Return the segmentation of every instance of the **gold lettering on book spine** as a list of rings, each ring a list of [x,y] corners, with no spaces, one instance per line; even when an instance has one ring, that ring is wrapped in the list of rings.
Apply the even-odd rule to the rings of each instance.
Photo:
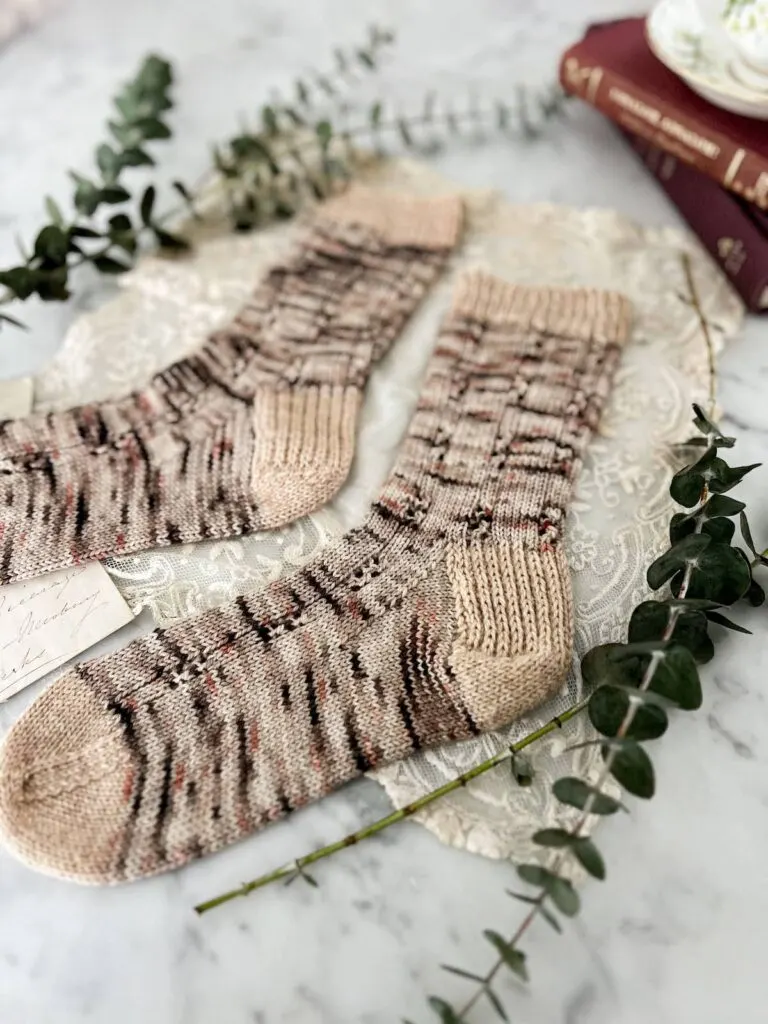
[[[583,93],[588,102],[594,103],[603,73],[603,69],[599,67],[582,67],[575,57],[568,57],[564,64],[564,76],[567,82],[575,92]]]
[[[723,178],[723,184],[727,187],[732,188],[735,182],[736,176],[746,154],[744,149],[738,149],[732,158],[730,162]]]

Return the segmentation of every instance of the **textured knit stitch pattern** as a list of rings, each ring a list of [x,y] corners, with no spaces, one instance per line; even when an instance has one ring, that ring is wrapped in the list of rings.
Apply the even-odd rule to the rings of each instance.
[[[158,374],[143,391],[115,401],[0,424],[0,582],[19,580],[94,559],[171,544],[225,537],[282,525],[325,504],[344,481],[353,457],[357,414],[370,366],[387,351],[443,266],[460,233],[462,205],[455,195],[424,200],[357,186],[321,207],[296,252],[284,263],[273,268],[232,323],[212,335],[198,352]]]
[[[41,870],[83,882],[110,883],[156,874],[222,848],[328,792],[362,772],[431,745],[501,726],[547,699],[564,682],[572,638],[570,579],[561,549],[561,527],[578,464],[604,403],[627,331],[628,303],[618,295],[580,290],[519,288],[476,273],[462,278],[428,368],[419,404],[388,481],[363,522],[302,569],[264,590],[136,641],[120,652],[77,666],[46,690],[12,729],[0,754],[0,835],[15,854]]]

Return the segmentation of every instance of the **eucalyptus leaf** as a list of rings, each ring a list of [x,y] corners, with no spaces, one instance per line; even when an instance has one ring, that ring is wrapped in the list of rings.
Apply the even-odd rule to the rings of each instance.
[[[429,1007],[436,1013],[440,1020],[441,1024],[462,1024],[461,1020],[450,1004],[443,1000],[432,995],[428,1000]]]
[[[658,589],[674,576],[677,571],[694,562],[698,562],[706,548],[710,545],[711,539],[707,535],[696,534],[679,541],[655,560],[647,570],[647,580],[650,587],[654,590]]]
[[[746,595],[748,602],[754,607],[759,607],[766,601],[766,594],[763,588],[756,580],[752,579]]]
[[[46,196],[44,201],[45,209],[53,224],[60,229],[64,231],[65,225],[64,218],[61,209],[52,197]]]
[[[65,261],[69,250],[69,237],[59,226],[52,224],[43,228],[36,237],[34,245],[34,253],[36,257],[55,263],[61,263]]]
[[[590,720],[599,733],[608,737],[614,737],[625,720],[632,702],[632,693],[626,689],[612,686],[599,687],[591,696],[588,708]],[[657,704],[644,701],[636,704],[634,715],[625,735],[639,741],[652,740],[660,737],[666,732],[668,725],[668,718],[664,709]]]
[[[606,876],[606,871],[604,859],[591,839],[587,837],[579,837],[571,846],[571,851],[588,873],[598,880],[604,880]]]
[[[718,612],[707,612],[707,617],[710,621],[730,630],[744,634],[751,635],[750,630],[734,622],[726,616]]]
[[[28,330],[28,327],[16,318],[7,313],[0,311],[0,322],[4,322],[23,330]]]
[[[96,269],[101,273],[111,275],[115,275],[123,273],[131,268],[127,265],[109,256],[103,255],[94,258],[93,262]]]
[[[147,226],[151,224],[152,217],[156,195],[156,190],[154,186],[150,185],[144,191],[140,204],[140,215],[143,224]]]
[[[623,681],[622,673],[611,656],[613,650],[621,645],[614,643],[610,643],[597,646],[589,650],[581,660],[581,673],[584,684],[589,687],[595,687],[614,682],[619,683]]]
[[[745,512],[742,510],[739,517],[740,527],[743,538],[748,548],[754,556],[758,556],[758,552],[754,542],[749,524]]]
[[[716,459],[717,448],[710,446],[704,453],[697,462],[680,470],[673,476],[670,486],[670,493],[674,500],[685,507],[691,507],[697,504],[703,491],[706,481],[705,474]]]
[[[580,908],[580,900],[578,894],[571,883],[566,879],[555,876],[554,875],[547,887],[548,894],[557,908],[563,914],[567,916],[575,916],[578,912]]]
[[[645,751],[637,742],[627,742],[619,749],[612,749],[604,753],[605,761],[610,764],[610,772],[625,789],[633,795],[647,800],[653,796],[655,788],[655,781],[653,767],[649,757]]]
[[[702,611],[686,609],[676,615],[674,627],[674,642],[687,648],[699,664],[707,663],[714,655],[714,645],[708,634],[707,618]],[[655,601],[646,601],[637,606],[632,613],[628,629],[628,639],[630,643],[644,641],[661,640],[669,623],[672,610],[667,603]]]
[[[724,460],[717,458],[712,464],[705,477],[710,491],[716,494],[721,494],[735,487],[749,473],[761,465],[758,463],[736,467],[730,467]]]
[[[610,815],[622,808],[621,802],[600,791],[577,777],[563,777],[555,781],[552,788],[555,797],[561,802],[582,810],[590,801],[590,813],[602,815]]]
[[[532,837],[533,842],[546,847],[555,848],[559,848],[570,846],[574,841],[575,837],[569,832],[561,828],[545,828],[534,833]]]
[[[673,640],[662,649],[648,652],[648,645],[636,643],[620,645],[610,654],[613,659],[620,662],[625,674],[625,682],[639,687],[644,683],[652,658],[656,664],[646,690],[658,694],[675,703],[684,710],[693,710],[700,707],[703,697],[697,667],[690,650]]]
[[[748,563],[740,552],[726,544],[712,541],[709,546],[696,557],[695,566],[692,571],[686,597],[703,598],[715,601],[719,604],[728,605],[732,604],[747,593],[751,580],[751,573]],[[672,582],[673,593],[679,593],[682,576]]]
[[[498,933],[492,930],[484,930],[483,935],[495,948],[506,966],[514,973],[524,981],[528,981],[528,974],[525,962],[525,955],[514,947],[511,943]]]

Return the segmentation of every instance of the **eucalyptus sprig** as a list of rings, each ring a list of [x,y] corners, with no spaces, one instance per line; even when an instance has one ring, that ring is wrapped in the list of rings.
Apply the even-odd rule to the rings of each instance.
[[[70,273],[78,266],[89,262],[101,273],[119,273],[128,268],[126,260],[135,254],[143,230],[150,232],[159,244],[178,248],[184,243],[163,230],[151,216],[155,190],[147,190],[142,201],[142,219],[140,225],[123,209],[99,220],[94,218],[99,209],[122,207],[132,199],[125,176],[131,169],[152,166],[156,163],[146,147],[150,142],[170,138],[171,132],[164,118],[172,106],[170,91],[173,79],[171,65],[158,55],[149,55],[143,62],[137,74],[114,98],[115,116],[107,123],[111,138],[97,147],[95,158],[98,173],[87,176],[70,171],[73,183],[72,212],[67,217],[52,197],[44,199],[49,221],[39,231],[29,251],[22,248],[22,263],[0,271],[0,305],[36,296],[45,301],[59,301],[69,298]],[[0,310],[0,326],[4,322],[22,326],[15,318]]]
[[[552,786],[555,798],[580,812],[571,828],[543,828],[533,835],[534,842],[555,854],[547,867],[537,863],[518,865],[518,876],[535,891],[508,893],[528,908],[520,924],[509,938],[488,929],[483,935],[496,952],[492,965],[483,975],[448,965],[445,969],[472,982],[476,990],[460,1010],[439,997],[430,997],[429,1006],[443,1024],[463,1024],[479,1000],[485,996],[502,1020],[509,1019],[493,983],[504,967],[523,981],[528,981],[527,957],[520,945],[529,928],[539,918],[561,932],[559,916],[573,917],[580,909],[579,895],[563,871],[572,860],[599,881],[606,877],[605,861],[586,830],[592,815],[613,815],[624,805],[603,790],[611,776],[631,795],[647,800],[655,794],[653,765],[644,744],[663,736],[669,725],[669,709],[696,710],[703,700],[698,668],[713,658],[715,650],[712,626],[748,633],[720,610],[745,598],[758,606],[766,596],[753,574],[756,568],[768,565],[767,552],[757,552],[742,502],[727,495],[756,465],[731,467],[721,455],[735,444],[699,406],[694,406],[694,426],[699,433],[682,446],[697,455],[672,478],[670,496],[688,511],[675,513],[669,526],[670,547],[649,566],[646,580],[653,591],[667,590],[665,597],[640,603],[632,612],[625,642],[600,645],[587,652],[580,663],[584,684],[592,693],[586,710],[599,738],[589,742],[599,746],[604,765],[594,785],[576,777],[560,778]],[[737,515],[748,552],[733,542]]]

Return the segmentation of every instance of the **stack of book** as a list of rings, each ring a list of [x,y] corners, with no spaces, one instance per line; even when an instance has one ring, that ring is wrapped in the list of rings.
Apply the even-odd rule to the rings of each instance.
[[[591,26],[583,39],[564,53],[559,73],[564,90],[584,99],[616,123],[638,155],[729,278],[751,311],[768,310],[768,123],[720,110],[697,95],[655,57],[646,42],[643,17]]]

